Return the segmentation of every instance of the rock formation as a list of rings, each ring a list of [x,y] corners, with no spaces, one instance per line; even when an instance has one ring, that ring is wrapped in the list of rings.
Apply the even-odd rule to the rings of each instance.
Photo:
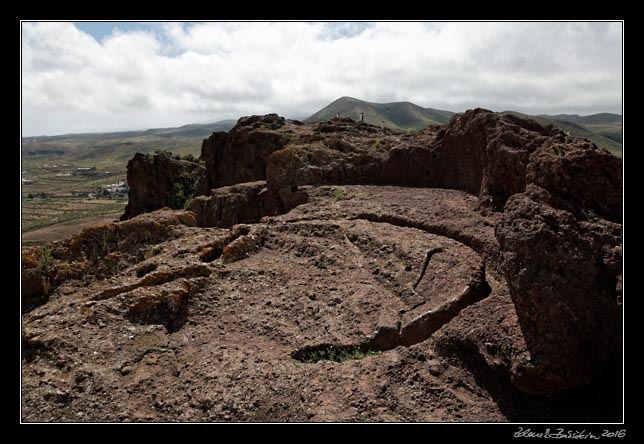
[[[207,190],[239,183],[259,181],[266,179],[266,160],[274,151],[284,148],[289,139],[286,119],[274,114],[263,116],[252,116],[239,119],[235,127],[228,132],[217,132],[203,142],[201,156],[206,161],[207,169]],[[293,121],[288,121],[288,126],[297,126],[299,122]]]
[[[622,345],[621,161],[587,142],[521,117],[476,109],[453,118],[449,125],[405,135],[345,119],[306,125],[274,115],[245,117],[228,133],[214,133],[201,147],[206,170],[191,169],[202,185],[186,211],[161,210],[88,231],[43,249],[23,250],[23,413],[25,420],[115,421],[620,421],[621,414],[620,356]],[[162,204],[174,178],[186,172],[172,160],[138,156],[127,166],[132,192],[127,217]],[[164,175],[159,186],[153,186],[154,174]]]
[[[145,155],[138,152],[127,164],[127,181],[130,188],[127,208],[120,220],[127,220],[140,214],[166,207],[171,207],[177,209],[182,208],[187,198],[195,194],[198,188],[201,179],[205,171],[204,167],[194,162],[173,158],[170,153],[164,152],[154,155]]]

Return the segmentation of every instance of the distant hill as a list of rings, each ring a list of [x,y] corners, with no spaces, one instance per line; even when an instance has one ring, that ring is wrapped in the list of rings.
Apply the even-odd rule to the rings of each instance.
[[[622,124],[622,116],[617,114],[607,113],[600,113],[586,116],[582,116],[574,114],[548,115],[540,115],[540,116],[556,120],[561,120],[570,121],[582,125],[601,125]]]
[[[616,155],[621,156],[622,144],[622,116],[617,114],[605,113],[599,113],[586,116],[580,116],[575,114],[547,115],[529,116],[544,124],[551,123],[575,136],[589,139],[598,146],[607,149]]]
[[[102,133],[84,133],[47,136],[23,137],[23,141],[38,142],[46,142],[65,141],[69,140],[88,141],[135,138],[150,136],[154,136],[162,138],[204,138],[210,136],[213,132],[230,130],[235,124],[236,120],[229,119],[212,123],[202,124],[190,124],[179,127],[169,128],[159,128],[136,131],[126,131]]]
[[[600,113],[587,116],[571,115],[556,115],[552,116],[544,115],[542,116],[550,119],[566,123],[571,122],[582,126],[586,129],[603,137],[613,140],[621,145],[622,141],[622,116],[617,114],[607,113]]]
[[[359,120],[362,111],[366,122],[379,126],[383,120],[386,127],[404,131],[409,129],[418,130],[430,125],[438,125],[447,124],[455,113],[454,112],[421,107],[410,102],[372,103],[349,97],[341,97],[304,120],[306,122],[318,122],[333,119],[338,113],[342,117],[348,117]],[[545,125],[553,124],[574,136],[589,139],[599,147],[605,148],[614,154],[621,157],[622,143],[622,115],[607,113],[600,113],[587,116],[581,116],[574,114],[546,115],[528,115],[513,111],[504,112],[530,117]]]
[[[428,108],[423,108],[410,102],[376,103],[367,102],[349,97],[341,97],[306,119],[305,122],[318,122],[333,119],[338,113],[342,117],[350,117],[358,121],[363,111],[365,122],[379,126],[384,121],[385,127],[404,131],[410,128],[416,130],[432,125],[439,125],[448,123],[454,114],[453,112]]]

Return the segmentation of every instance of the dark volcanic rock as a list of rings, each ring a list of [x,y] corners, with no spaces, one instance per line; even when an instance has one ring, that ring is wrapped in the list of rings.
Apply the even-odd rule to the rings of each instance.
[[[509,114],[497,114],[481,108],[467,111],[463,115],[455,117],[445,129],[440,132],[432,146],[432,154],[431,169],[437,185],[442,187],[460,189],[479,195],[482,202],[490,201],[496,208],[501,208],[510,195],[524,191],[526,184],[526,172],[530,154],[553,137],[558,138],[564,137],[564,133],[557,129],[544,127],[532,120]]]
[[[551,204],[571,212],[577,217],[595,218],[593,216],[601,216],[615,222],[620,222],[622,218],[622,160],[605,151],[596,149],[590,142],[582,139],[567,138],[565,143],[559,143],[554,139],[531,155],[527,175],[528,181],[548,190],[551,196]]]
[[[266,179],[266,160],[271,153],[284,147],[290,141],[285,132],[287,130],[277,131],[286,125],[286,119],[275,114],[270,114],[265,116],[252,116],[241,118],[237,123],[228,133],[222,132],[215,133],[203,142],[201,150],[201,158],[206,161],[207,175],[206,188],[201,190],[206,194],[209,189],[241,183],[258,181]]]
[[[227,228],[240,223],[252,223],[257,222],[264,216],[277,214],[282,212],[279,200],[269,192],[264,181],[245,183],[231,186],[212,189],[209,196],[200,196],[193,199],[189,207],[196,215],[198,225],[204,227],[223,227]]]
[[[513,382],[524,391],[532,393],[555,393],[565,389],[588,384],[601,373],[620,344],[621,326],[621,310],[617,298],[618,276],[621,272],[621,226],[605,221],[588,222],[576,220],[572,214],[552,207],[547,203],[550,197],[546,191],[531,185],[526,192],[512,196],[507,203],[501,220],[496,229],[501,251],[501,261],[531,359],[523,365],[513,367]]]
[[[571,422],[621,419],[619,353],[622,343],[621,161],[582,140],[524,118],[477,109],[456,117],[443,129],[432,127],[409,136],[346,119],[306,125],[274,115],[243,117],[230,133],[214,133],[201,148],[207,171],[200,184],[203,195],[192,200],[189,211],[160,210],[90,230],[44,249],[23,249],[23,419],[34,421],[522,421]],[[203,171],[170,158],[137,155],[127,168],[132,193],[126,216],[168,204],[168,196],[187,173],[195,177]]]
[[[130,188],[127,207],[120,220],[126,220],[138,215],[165,207],[170,207],[173,203],[171,197],[178,183],[187,182],[192,182],[196,191],[200,177],[206,173],[204,167],[194,162],[174,159],[169,153],[150,155],[138,153],[127,163],[127,181]],[[192,196],[183,196],[187,198]]]
[[[280,190],[295,186],[329,184],[362,184],[428,186],[434,185],[430,172],[430,155],[429,146],[435,134],[435,129],[430,128],[412,137],[399,134],[387,129],[383,130],[369,124],[354,122],[349,119],[335,119],[312,128],[312,134],[297,139],[284,149],[276,151],[268,158],[267,171],[267,181],[270,188]]]
[[[446,325],[433,336],[434,343],[438,353],[445,356],[457,358],[481,378],[486,386],[502,387],[510,382],[511,374],[515,366],[522,365],[530,359],[513,302],[508,288],[500,282],[487,298],[463,310],[453,321]]]

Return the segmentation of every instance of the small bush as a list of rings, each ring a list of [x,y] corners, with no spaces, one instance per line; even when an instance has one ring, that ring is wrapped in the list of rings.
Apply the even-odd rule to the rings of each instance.
[[[168,157],[172,157],[172,153],[170,151],[162,149],[155,149],[154,152],[155,155]]]
[[[346,198],[346,193],[341,189],[336,189],[334,193],[334,198],[336,201],[345,200]]]
[[[596,222],[599,218],[597,214],[591,209],[583,209],[582,211],[582,215],[585,220],[591,222]]]
[[[47,271],[51,266],[52,262],[52,248],[47,246],[47,247],[43,248],[41,254],[39,267],[41,271]]]
[[[174,183],[168,199],[168,205],[173,209],[185,209],[192,199],[196,194],[198,190],[200,179],[200,175],[198,171],[187,171],[180,174]]]

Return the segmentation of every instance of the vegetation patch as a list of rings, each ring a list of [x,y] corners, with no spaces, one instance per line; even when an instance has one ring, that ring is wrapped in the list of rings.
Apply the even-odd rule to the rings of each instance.
[[[197,193],[201,176],[199,170],[195,170],[193,171],[185,171],[178,176],[168,197],[168,205],[173,209],[185,209],[191,200]]]
[[[591,222],[595,222],[600,219],[599,218],[597,214],[591,209],[582,209],[582,215],[585,220]]]
[[[334,199],[337,201],[346,200],[347,198],[346,194],[344,190],[339,188],[334,190]]]
[[[366,343],[355,345],[341,345],[325,344],[317,346],[305,347],[293,353],[292,356],[294,359],[304,363],[315,363],[324,360],[340,363],[351,360],[358,360],[381,354],[381,351],[376,348],[370,341]]]
[[[41,271],[46,272],[48,271],[52,264],[52,248],[49,246],[47,246],[42,249],[41,254],[39,267]]]
[[[379,151],[389,151],[392,146],[392,144],[390,141],[377,139],[373,139],[368,143],[372,146],[371,147]]]

